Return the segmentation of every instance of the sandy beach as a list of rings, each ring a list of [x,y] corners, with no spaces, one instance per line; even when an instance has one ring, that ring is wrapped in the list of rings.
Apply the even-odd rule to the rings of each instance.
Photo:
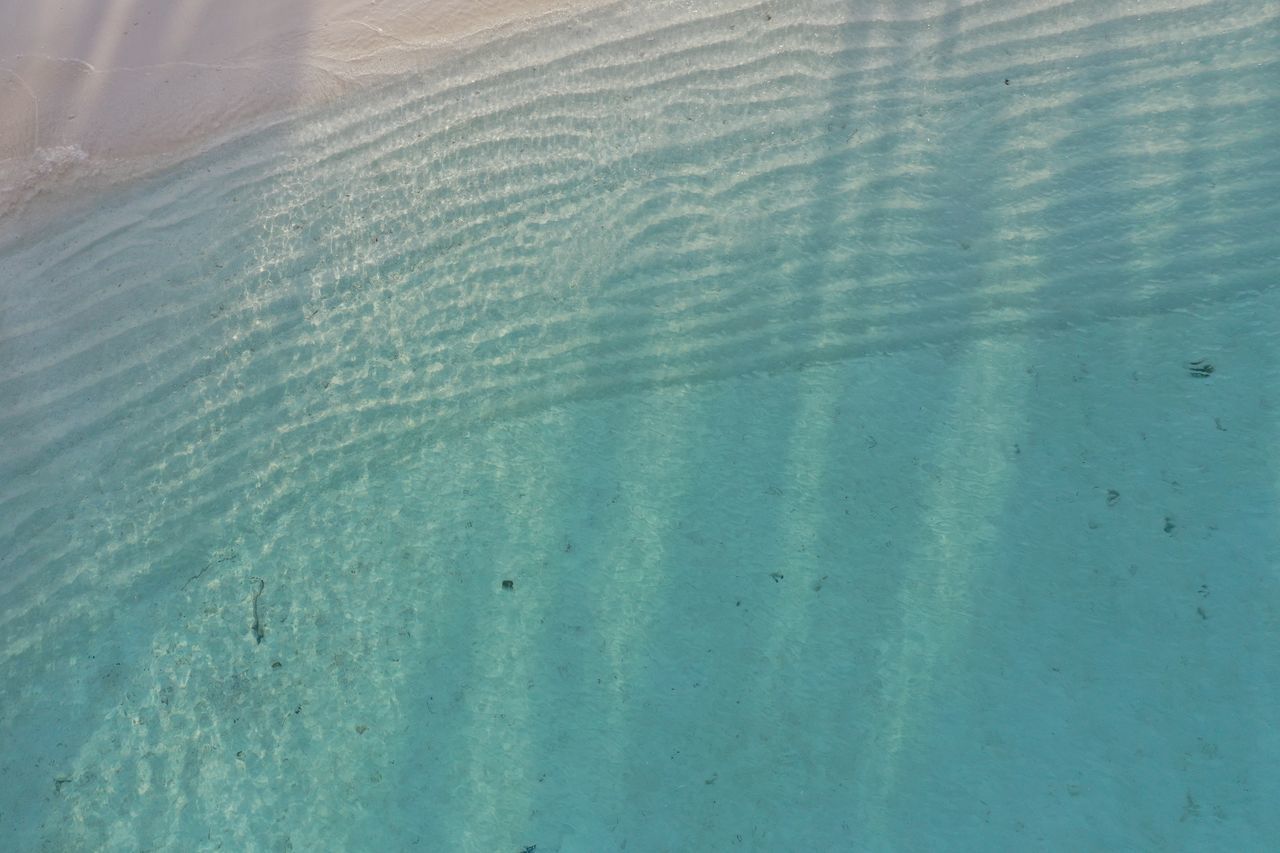
[[[161,168],[248,127],[434,63],[458,48],[484,39],[487,33],[549,14],[572,12],[599,4],[589,0],[509,0],[475,3],[458,0],[287,0],[266,4],[250,0],[175,3],[162,0],[64,0],[47,4],[0,0],[0,116],[0,231],[6,231],[48,206]]]

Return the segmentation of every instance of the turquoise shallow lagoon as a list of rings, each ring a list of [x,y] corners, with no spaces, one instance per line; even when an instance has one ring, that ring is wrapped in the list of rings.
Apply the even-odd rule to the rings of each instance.
[[[1121,5],[1083,0],[1062,4],[643,4],[507,31],[425,73],[232,140],[177,169],[115,192],[0,255],[0,847],[6,850],[597,851],[1268,850],[1280,834],[1280,659],[1280,237],[1280,11],[1268,2]]]

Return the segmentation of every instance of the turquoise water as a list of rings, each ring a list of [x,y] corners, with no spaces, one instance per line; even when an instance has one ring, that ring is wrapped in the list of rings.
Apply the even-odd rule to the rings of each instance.
[[[1029,4],[647,5],[505,34],[424,74],[229,142],[178,169],[114,194],[0,257],[0,846],[16,850],[1025,850],[1264,850],[1280,833],[1278,517],[1280,166],[1280,18],[1274,5],[1246,1],[1130,10],[1083,0],[1044,10]]]

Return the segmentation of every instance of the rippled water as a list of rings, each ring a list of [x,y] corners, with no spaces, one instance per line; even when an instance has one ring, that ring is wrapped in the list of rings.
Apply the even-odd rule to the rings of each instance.
[[[1280,19],[1273,4],[1238,2],[1136,9],[1081,0],[1044,9],[1032,4],[643,4],[502,37],[429,73],[239,140],[103,202],[0,258],[0,831],[7,849],[616,850],[1261,849],[1280,833],[1277,704],[1277,383]]]

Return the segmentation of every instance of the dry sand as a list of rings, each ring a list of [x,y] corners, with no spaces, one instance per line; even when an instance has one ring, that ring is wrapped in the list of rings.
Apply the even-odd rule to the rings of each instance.
[[[569,12],[597,4],[589,0],[429,0],[47,0],[0,0],[0,195],[0,233],[68,198],[84,198],[95,190],[161,168],[249,126],[430,64],[457,48],[483,39],[486,32],[557,12]]]

